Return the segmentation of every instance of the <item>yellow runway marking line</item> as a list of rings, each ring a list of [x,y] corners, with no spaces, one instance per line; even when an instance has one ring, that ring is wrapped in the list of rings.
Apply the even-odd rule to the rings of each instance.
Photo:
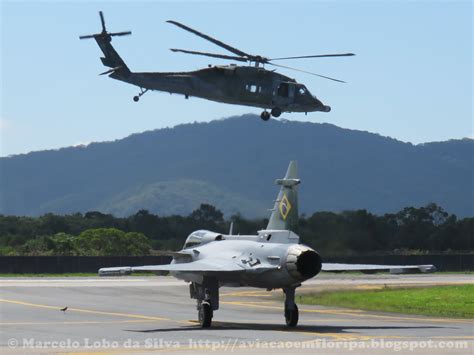
[[[103,315],[131,318],[158,321],[172,321],[181,323],[183,321],[176,321],[168,318],[160,317],[148,316],[144,315],[132,314],[113,312],[107,312],[103,311],[93,310],[74,308],[68,308],[67,312],[76,312]],[[55,306],[45,305],[19,301],[4,299],[0,299],[0,302],[26,306],[32,307],[49,309],[60,310],[61,307]]]
[[[400,320],[404,321],[408,320],[426,323],[432,322],[455,323],[466,323],[471,324],[473,320],[467,320],[447,318],[422,318],[399,316],[381,315],[371,314],[366,312],[362,310],[344,310],[340,309],[336,310],[327,310],[305,309],[300,309],[299,312],[311,313],[336,314],[346,316],[350,315],[356,317],[374,318],[378,318],[390,320]],[[240,306],[247,307],[264,308],[284,310],[282,306],[278,306],[262,305],[250,303],[242,302],[232,302],[226,301],[220,303]]]
[[[0,322],[0,326],[17,325],[49,325],[58,324],[69,325],[73,325],[80,324],[78,325],[89,324],[112,324],[135,323],[141,323],[158,322],[154,320],[118,320],[116,321],[74,321],[52,322],[26,322],[28,321],[20,322]]]

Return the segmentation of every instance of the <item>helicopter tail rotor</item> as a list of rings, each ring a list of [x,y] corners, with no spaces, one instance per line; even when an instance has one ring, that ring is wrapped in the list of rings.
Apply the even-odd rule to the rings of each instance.
[[[102,32],[98,33],[99,34],[86,35],[80,36],[79,39],[88,39],[100,37],[106,38],[111,41],[111,37],[116,36],[122,36],[131,35],[132,31],[127,31],[111,33],[107,32],[105,22],[104,16],[102,11],[99,11],[100,21],[101,19]]]

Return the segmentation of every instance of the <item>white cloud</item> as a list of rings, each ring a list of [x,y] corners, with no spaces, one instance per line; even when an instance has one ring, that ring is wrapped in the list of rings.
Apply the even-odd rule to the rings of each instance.
[[[86,147],[91,143],[90,141],[86,142],[80,141],[78,142],[73,144],[72,147]]]

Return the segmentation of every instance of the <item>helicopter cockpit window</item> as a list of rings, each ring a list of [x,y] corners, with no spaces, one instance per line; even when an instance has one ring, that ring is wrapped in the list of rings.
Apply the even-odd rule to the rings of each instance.
[[[298,94],[303,95],[307,92],[306,88],[302,87],[301,86],[298,90]]]
[[[288,83],[281,83],[278,87],[277,92],[280,97],[288,97],[289,91],[289,87]]]

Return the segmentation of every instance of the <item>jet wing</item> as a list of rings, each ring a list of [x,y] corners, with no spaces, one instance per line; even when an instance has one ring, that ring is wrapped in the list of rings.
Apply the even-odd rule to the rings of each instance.
[[[334,272],[355,271],[359,271],[365,273],[373,273],[383,271],[388,271],[392,274],[412,273],[416,273],[420,272],[425,273],[435,272],[437,268],[433,265],[388,265],[366,264],[353,264],[331,263],[323,263],[321,271],[326,272]]]
[[[129,275],[133,272],[148,271],[153,272],[168,271],[191,272],[206,274],[215,273],[241,272],[245,271],[252,272],[262,272],[278,268],[275,266],[269,266],[261,265],[252,267],[250,266],[244,266],[233,262],[215,260],[198,260],[190,262],[175,263],[164,265],[156,265],[113,267],[99,269],[99,276],[114,276]]]

